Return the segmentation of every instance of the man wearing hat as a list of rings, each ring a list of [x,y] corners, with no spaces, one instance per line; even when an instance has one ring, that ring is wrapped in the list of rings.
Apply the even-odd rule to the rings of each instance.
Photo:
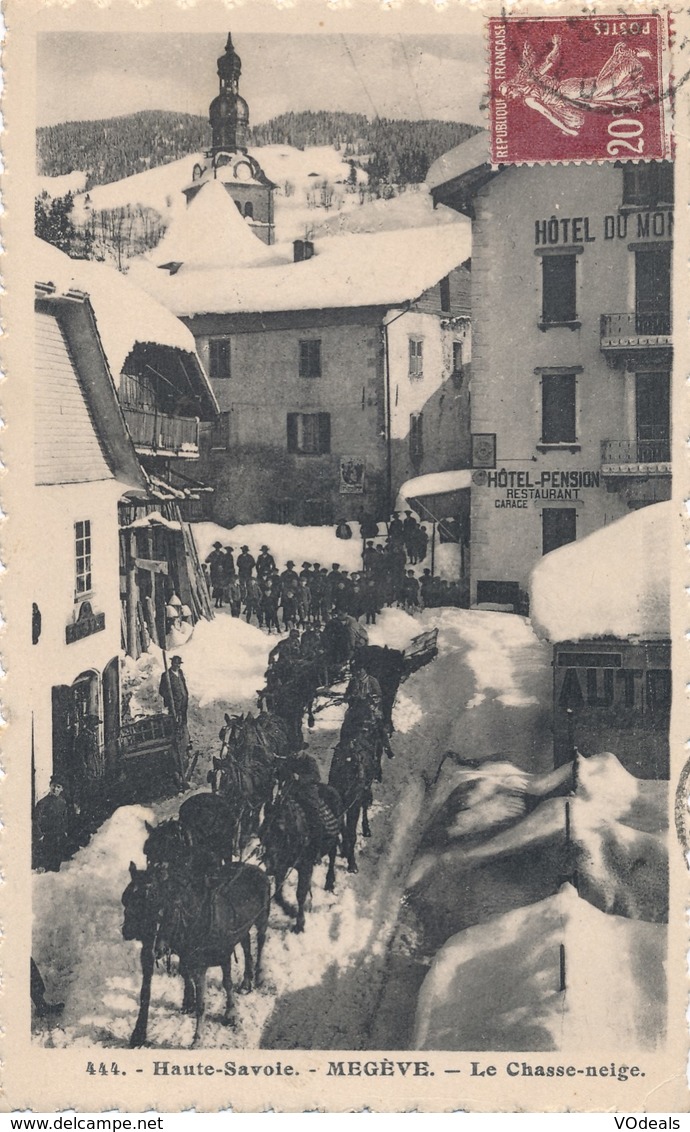
[[[418,524],[416,519],[413,515],[412,511],[408,510],[404,512],[406,517],[403,523],[403,536],[407,555],[411,564],[417,564],[418,534]]]
[[[182,669],[182,658],[175,654],[171,659],[169,668],[163,672],[159,685],[159,694],[162,698],[166,708],[173,721],[173,751],[175,762],[175,775],[178,785],[186,786],[185,771],[185,764],[189,743],[189,735],[187,725],[187,717],[189,696],[185,678]]]
[[[248,545],[241,546],[241,552],[237,560],[237,568],[242,594],[242,599],[246,601],[246,582],[252,575],[255,564],[255,558],[250,554]]]
[[[280,581],[283,593],[288,588],[296,590],[298,581],[298,575],[294,568],[295,564],[293,560],[288,560],[286,564],[286,568],[280,576]]]
[[[223,599],[223,588],[225,580],[225,554],[221,543],[217,541],[213,543],[214,548],[205,560],[209,568],[209,575],[212,594],[215,608],[221,608]]]
[[[260,553],[256,561],[256,567],[257,577],[261,580],[268,576],[275,568],[275,561],[267,545],[262,545],[260,549]]]
[[[403,523],[399,517],[399,512],[394,511],[388,526],[388,530],[389,540],[391,547],[404,546],[404,528]]]
[[[50,779],[49,793],[35,804],[33,819],[33,866],[48,871],[59,871],[64,855],[67,841],[69,821],[69,808],[64,795],[64,785],[58,777],[54,776]]]

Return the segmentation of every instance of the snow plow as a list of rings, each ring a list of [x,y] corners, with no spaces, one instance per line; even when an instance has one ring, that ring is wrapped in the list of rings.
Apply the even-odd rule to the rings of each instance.
[[[438,628],[436,627],[415,636],[402,652],[404,660],[403,680],[413,673],[433,660],[438,654]]]

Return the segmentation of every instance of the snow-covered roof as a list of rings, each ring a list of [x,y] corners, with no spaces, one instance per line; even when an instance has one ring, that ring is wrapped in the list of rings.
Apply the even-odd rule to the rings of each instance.
[[[113,378],[117,384],[125,361],[136,345],[149,343],[178,349],[194,356],[198,362],[194,337],[181,321],[115,269],[100,263],[84,260],[74,260],[50,244],[37,239],[34,272],[37,282],[53,285],[57,292],[64,293],[73,290],[88,294],[95,314],[99,333]]]
[[[473,170],[491,162],[489,143],[489,131],[482,130],[464,142],[443,154],[433,162],[428,171],[426,179],[426,184],[430,191]]]
[[[472,470],[467,469],[460,469],[441,472],[431,473],[408,480],[400,487],[399,495],[407,499],[417,498],[421,496],[446,494],[454,491],[466,489],[471,487]]]
[[[471,233],[467,225],[445,225],[438,228],[411,229],[362,235],[349,234],[316,241],[314,257],[306,261],[256,268],[182,268],[173,276],[143,260],[131,261],[130,277],[178,316],[208,313],[234,313],[323,309],[345,307],[380,306],[392,307],[417,298],[471,255]]]
[[[645,507],[545,556],[533,570],[530,581],[530,600],[531,620],[538,634],[554,642],[611,636],[644,638],[667,637],[670,631],[670,556],[673,503],[669,501]]]
[[[204,184],[185,210],[177,215],[158,245],[147,257],[158,267],[170,263],[181,263],[183,267],[210,268],[233,266],[241,267],[256,266],[279,262],[286,257],[278,255],[256,236],[220,180],[210,180]]]

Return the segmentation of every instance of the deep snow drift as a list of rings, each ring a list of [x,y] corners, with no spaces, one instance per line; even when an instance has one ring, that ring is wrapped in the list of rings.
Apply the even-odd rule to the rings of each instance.
[[[652,1049],[662,1040],[665,1022],[665,926],[604,915],[578,896],[572,885],[565,884],[557,894],[535,904],[502,915],[453,936],[437,954],[420,992],[413,1043],[415,1049],[482,1050],[577,1050],[595,1061],[595,1050],[622,1051],[639,1048]]]
[[[675,504],[670,501],[643,507],[575,542],[566,545],[542,558],[532,572],[530,583],[530,605],[532,622],[538,634],[553,642],[601,637],[667,637],[670,632],[670,592],[671,528]]]
[[[555,893],[564,877],[576,877],[579,894],[602,911],[637,919],[664,922],[668,908],[668,864],[666,838],[668,788],[665,782],[640,781],[627,773],[613,754],[607,753],[558,768],[545,775],[525,775],[509,763],[487,763],[478,768],[464,768],[447,761],[437,786],[435,808],[409,876],[408,906],[416,929],[431,951],[459,930]]]

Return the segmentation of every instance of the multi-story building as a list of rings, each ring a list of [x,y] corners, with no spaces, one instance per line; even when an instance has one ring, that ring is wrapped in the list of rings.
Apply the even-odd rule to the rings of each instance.
[[[469,226],[454,223],[431,228],[325,238],[315,244],[298,240],[288,263],[256,240],[226,196],[209,183],[171,229],[165,248],[131,267],[131,277],[185,322],[192,332],[221,410],[216,425],[208,431],[196,474],[214,487],[213,514],[218,521],[329,523],[341,515],[355,519],[361,508],[380,519],[387,516],[401,484],[412,476],[466,465],[469,456],[468,381],[470,356],[469,271],[462,265],[469,255]],[[194,208],[204,211],[206,230],[218,233],[216,254],[207,239],[194,244],[184,229],[196,224]],[[256,244],[255,264],[236,268],[227,249],[236,242],[239,263],[249,263],[247,238]],[[184,261],[168,254],[186,248]]]
[[[585,535],[636,508],[671,497],[670,381],[672,354],[671,313],[671,257],[673,233],[673,177],[670,163],[490,167],[486,134],[479,134],[435,162],[427,179],[435,202],[449,205],[472,218],[472,386],[471,599],[521,605],[529,573],[541,555]]]
[[[70,784],[80,772],[75,759],[75,741],[87,715],[95,717],[106,764],[114,758],[120,720],[121,623],[118,504],[125,491],[143,492],[147,483],[121,414],[87,295],[55,284],[54,272],[41,270],[36,295],[35,387],[34,414],[34,476],[24,506],[30,506],[35,544],[25,558],[31,576],[26,588],[32,599],[30,670],[33,674],[29,703],[34,796],[46,794],[52,773]]]

